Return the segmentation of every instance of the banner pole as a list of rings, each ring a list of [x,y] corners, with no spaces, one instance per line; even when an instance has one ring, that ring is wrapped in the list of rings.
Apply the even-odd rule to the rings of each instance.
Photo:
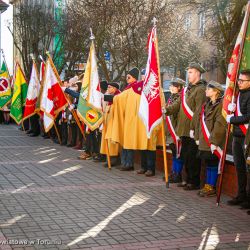
[[[78,117],[74,109],[72,109],[71,112],[80,130],[82,134],[84,139],[86,139],[85,134]],[[53,62],[51,57],[50,56],[49,52],[47,51],[46,53],[48,57],[49,61],[51,64],[53,70],[59,82],[60,86],[62,86],[62,82]],[[66,101],[67,99],[68,105],[72,105],[72,103],[65,94],[64,92],[62,93],[64,94]]]
[[[221,194],[222,190],[222,186],[224,174],[225,165],[226,153],[228,145],[230,132],[231,128],[231,124],[229,122],[228,126],[226,138],[226,140],[223,152],[221,164],[221,173],[219,177],[219,181],[217,197],[217,206],[219,206],[220,202]],[[238,57],[237,64],[237,71],[235,80],[234,85],[234,89],[233,94],[232,103],[234,102],[234,98],[236,90],[236,83],[240,68],[240,64],[243,52],[245,40],[246,38],[247,29],[249,21],[250,11],[250,1],[248,1],[246,12],[247,18],[246,16],[246,21],[245,25],[244,30],[242,41],[243,41],[242,45],[240,48],[239,59]]]
[[[164,119],[164,115],[162,115],[161,130],[161,134],[163,145],[163,150],[164,168],[165,176],[166,188],[169,188],[168,168],[167,159],[167,154],[166,143],[165,132]],[[158,44],[158,38],[156,33],[156,40],[155,42],[156,46],[156,50],[158,66],[158,73],[160,89],[161,105],[162,103],[164,107],[165,101],[163,98],[162,93],[161,83],[160,66],[160,62]],[[156,23],[157,21],[155,17],[153,19],[153,23],[156,28]]]

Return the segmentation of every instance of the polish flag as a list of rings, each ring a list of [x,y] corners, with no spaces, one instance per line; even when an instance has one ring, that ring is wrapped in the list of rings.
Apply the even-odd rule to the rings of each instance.
[[[42,95],[41,96],[41,109],[44,113],[44,126],[45,132],[48,132],[54,124],[54,121],[59,113],[61,111],[68,105],[67,101],[59,83],[60,80],[58,79],[54,70],[56,70],[52,64],[54,62],[52,62],[48,59],[46,63],[46,68],[44,78]]]
[[[36,106],[36,105],[38,98],[40,88],[40,84],[39,79],[37,68],[35,62],[33,62],[33,64],[30,78],[26,100],[23,118],[24,119],[28,118],[35,114]]]
[[[162,120],[162,113],[161,104],[160,91],[159,74],[159,70],[157,50],[157,42],[156,27],[153,27],[149,37],[148,48],[148,59],[146,69],[146,73],[141,96],[139,111],[139,115],[142,119],[144,124],[145,124],[148,138],[150,138],[151,134],[153,130]]]

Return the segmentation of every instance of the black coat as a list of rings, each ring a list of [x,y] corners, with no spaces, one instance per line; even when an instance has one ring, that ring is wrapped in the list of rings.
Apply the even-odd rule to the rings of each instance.
[[[233,128],[233,136],[238,137],[243,137],[245,136],[241,130],[239,126],[239,125],[248,124],[250,119],[250,89],[245,89],[247,90],[241,90],[240,93],[240,98],[239,102],[240,106],[240,110],[242,114],[242,116],[235,116],[230,119],[230,123],[234,125]]]

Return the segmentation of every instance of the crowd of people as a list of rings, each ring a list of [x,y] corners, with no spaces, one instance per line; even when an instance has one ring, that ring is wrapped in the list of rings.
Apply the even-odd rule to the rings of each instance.
[[[215,196],[219,169],[226,138],[228,123],[233,125],[232,135],[233,139],[232,145],[234,164],[236,168],[238,189],[238,193],[236,197],[228,201],[228,205],[240,206],[246,209],[250,209],[250,183],[249,179],[250,163],[250,69],[241,71],[237,81],[237,87],[239,91],[237,102],[229,105],[230,114],[223,118],[222,111],[223,107],[224,89],[220,83],[213,81],[206,82],[201,75],[206,71],[197,63],[190,63],[187,69],[189,83],[186,87],[185,81],[179,78],[173,78],[170,83],[170,90],[171,94],[162,110],[166,121],[168,147],[172,152],[172,170],[169,176],[169,183],[177,183],[177,186],[187,191],[196,190],[198,195],[202,197],[208,197]],[[139,116],[138,112],[145,73],[145,69],[140,72],[138,68],[132,68],[127,74],[126,80],[127,84],[123,86],[116,82],[101,81],[100,85],[103,96],[103,124],[97,129],[93,131],[84,126],[85,136],[83,136],[72,114],[72,110],[77,108],[82,82],[82,76],[78,76],[64,80],[62,89],[71,100],[72,104],[58,115],[55,123],[60,135],[60,141],[54,128],[47,133],[43,130],[42,121],[39,115],[35,115],[24,122],[23,127],[28,135],[33,137],[40,135],[46,139],[50,138],[56,143],[82,151],[78,158],[82,160],[92,160],[98,162],[103,162],[103,167],[108,167],[107,156],[108,151],[111,159],[111,166],[115,166],[122,171],[134,171],[135,150],[140,150],[141,156],[141,166],[137,173],[150,177],[155,176],[156,162],[156,147],[163,144],[160,136],[161,125],[156,126],[150,138],[147,137],[145,127]],[[201,188],[201,166],[203,162],[206,166],[206,177],[205,184]],[[1,112],[0,121],[6,124],[10,123],[7,110]]]

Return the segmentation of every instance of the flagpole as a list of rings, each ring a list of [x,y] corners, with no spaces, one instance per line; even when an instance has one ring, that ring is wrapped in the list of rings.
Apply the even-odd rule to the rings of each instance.
[[[167,154],[166,145],[165,132],[164,119],[164,115],[162,115],[161,129],[161,133],[163,145],[163,151],[164,167],[165,177],[166,187],[169,188],[168,168],[167,161]],[[158,38],[156,35],[156,43],[155,41],[156,46],[157,60],[158,64],[158,68],[159,84],[160,92],[161,104],[165,102],[162,96],[161,80],[160,69],[160,60],[159,55],[158,42]],[[156,28],[156,24],[157,20],[154,16],[153,20],[153,24]]]
[[[55,121],[54,122],[54,126],[58,139],[58,140],[61,145],[61,138],[57,127]]]
[[[32,73],[33,67],[34,66],[37,76],[39,76],[39,75],[36,64],[35,58],[33,54],[34,53],[30,54],[31,58],[33,62],[31,73]],[[37,112],[35,108],[34,112],[23,118],[23,120],[25,120],[29,118],[29,124],[30,122],[30,117],[35,116],[33,115],[37,114]],[[37,101],[39,100],[37,96]],[[38,81],[40,82],[39,78]]]
[[[105,141],[106,152],[108,167],[109,170],[111,170],[111,164],[109,151],[108,140],[104,139]],[[92,31],[92,28],[90,28],[90,36],[91,34],[90,38],[91,42],[93,42],[95,38],[95,37]],[[103,120],[103,127],[104,127],[103,129],[105,132],[106,128],[105,123]]]
[[[42,74],[42,79],[39,72],[40,91],[39,92],[38,99],[39,103],[40,101],[39,105],[39,109],[35,111],[38,112],[39,112],[39,116],[41,117],[41,111],[40,113],[41,109],[40,108],[41,104],[40,106],[41,102],[41,98],[43,90],[44,84],[44,77]],[[45,70],[46,72],[46,63],[41,55],[39,57],[41,61],[41,63],[44,63]],[[41,68],[41,65],[40,66]]]
[[[9,78],[9,86],[12,93],[11,82],[12,80],[10,74],[6,60],[5,55],[3,49],[1,49],[1,51],[3,58],[4,63],[5,63]],[[6,106],[11,103],[12,99],[12,98],[2,107],[2,108]]]
[[[53,70],[59,82],[60,86],[62,86],[62,82],[61,79],[53,62],[49,52],[47,51],[46,53],[48,57],[49,61],[51,64]],[[86,139],[85,136],[85,134],[82,127],[78,117],[74,109],[72,109],[71,112],[80,130],[82,134],[84,139]],[[69,106],[73,104],[72,103],[65,94],[63,90],[63,93],[65,97],[66,101],[67,101]]]
[[[3,49],[1,49],[2,54],[4,62],[6,66],[6,67],[9,77],[10,80],[10,74],[7,64],[5,56]]]
[[[221,173],[219,177],[218,191],[217,194],[217,206],[219,206],[220,202],[221,194],[222,190],[222,186],[224,174],[225,163],[227,147],[228,145],[231,128],[231,124],[229,123],[227,127],[227,132],[225,144],[222,157],[221,164]],[[236,63],[237,63],[237,69],[236,78],[235,78],[233,94],[232,103],[234,102],[234,97],[236,89],[236,83],[240,68],[240,64],[243,52],[246,35],[248,25],[249,21],[250,11],[250,1],[248,1],[246,12],[246,21],[242,38],[243,39],[242,46],[240,46],[240,50],[239,57]],[[231,114],[233,113],[232,111]]]

